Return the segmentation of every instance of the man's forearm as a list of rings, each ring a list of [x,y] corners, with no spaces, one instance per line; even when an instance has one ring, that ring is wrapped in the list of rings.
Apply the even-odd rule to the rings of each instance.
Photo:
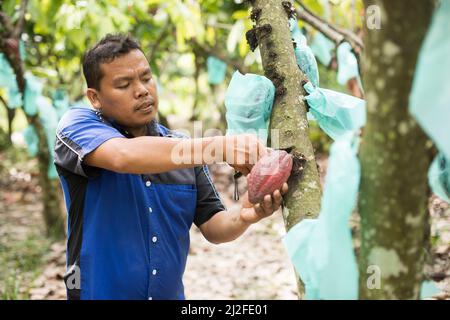
[[[239,237],[247,230],[251,223],[246,222],[241,219],[241,210],[243,210],[241,206],[237,208],[232,209],[229,211],[222,211],[215,214],[212,218],[202,225],[200,227],[202,233],[207,240],[213,243],[217,244],[232,241]]]
[[[190,168],[206,164],[223,161],[223,154],[224,136],[190,139],[179,139],[159,137],[140,137],[128,139],[117,147],[117,156],[122,159],[119,166],[116,170],[125,173],[139,174],[144,173],[159,173],[179,169]]]

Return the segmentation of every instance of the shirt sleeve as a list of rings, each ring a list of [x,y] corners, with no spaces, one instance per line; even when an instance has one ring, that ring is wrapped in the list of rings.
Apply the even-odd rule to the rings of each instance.
[[[204,166],[195,168],[196,177],[197,195],[197,203],[195,216],[194,221],[197,227],[209,220],[213,216],[218,212],[226,210],[226,209],[213,183],[209,173],[208,167],[206,165]]]
[[[108,140],[114,138],[123,138],[124,136],[116,129],[103,121],[97,116],[93,110],[82,108],[75,108],[68,111],[59,122],[56,134],[57,137],[55,147],[55,165],[59,166],[71,172],[85,177],[92,178],[98,175],[100,169],[83,164],[83,158]]]

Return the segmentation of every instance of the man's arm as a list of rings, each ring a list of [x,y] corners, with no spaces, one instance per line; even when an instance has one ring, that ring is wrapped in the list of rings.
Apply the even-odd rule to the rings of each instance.
[[[177,169],[190,168],[201,165],[225,161],[243,174],[247,174],[256,160],[266,153],[265,148],[254,135],[238,135],[229,137],[220,136],[203,138],[183,139],[147,136],[128,139],[124,138],[114,138],[107,141],[85,157],[84,163],[90,166],[102,168],[121,173],[141,174],[146,173],[159,173]],[[246,139],[247,143],[242,147],[242,139]]]
[[[282,194],[284,195],[288,190],[287,184],[285,183],[282,188],[281,192],[277,190],[271,195],[265,195],[264,202],[256,205],[251,204],[248,200],[248,192],[242,197],[243,201],[240,207],[236,210],[218,212],[211,219],[199,226],[199,228],[205,238],[211,242],[217,244],[234,240],[244,233],[250,225],[259,221],[262,219],[271,215],[280,207],[282,200]]]

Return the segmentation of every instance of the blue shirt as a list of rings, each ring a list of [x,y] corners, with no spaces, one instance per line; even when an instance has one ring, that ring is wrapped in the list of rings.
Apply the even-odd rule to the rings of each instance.
[[[113,122],[105,120],[89,108],[73,108],[68,111],[59,122],[55,150],[55,161],[64,194],[68,215],[67,270],[65,277],[68,299],[185,299],[182,280],[190,243],[189,231],[193,222],[198,226],[210,219],[214,214],[225,209],[211,179],[206,166],[172,171],[159,174],[124,174],[89,166],[83,163],[85,156],[111,138],[133,138]],[[177,133],[169,130],[152,120],[147,126],[149,134],[167,137],[182,137]]]

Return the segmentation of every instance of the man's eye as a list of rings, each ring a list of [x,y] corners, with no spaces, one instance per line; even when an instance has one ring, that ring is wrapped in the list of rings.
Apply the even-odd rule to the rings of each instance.
[[[130,85],[128,83],[123,85],[117,87],[117,88],[122,89],[124,89],[128,87]]]
[[[148,78],[144,78],[144,81],[147,82],[151,81],[153,79],[150,77]]]

